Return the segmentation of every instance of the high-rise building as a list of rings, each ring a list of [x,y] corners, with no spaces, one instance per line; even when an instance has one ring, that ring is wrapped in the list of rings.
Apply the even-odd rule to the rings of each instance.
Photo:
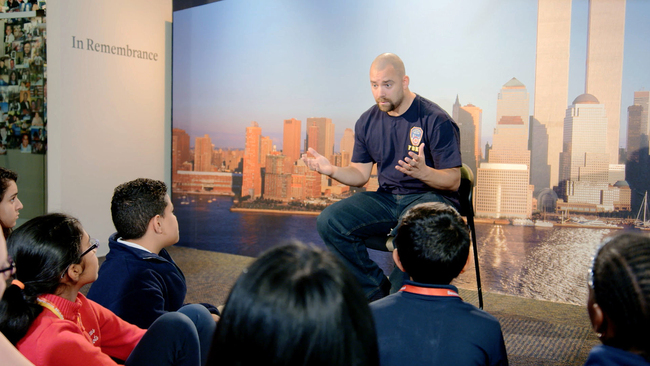
[[[334,150],[334,146],[335,142],[334,137],[335,127],[330,118],[317,118],[311,117],[307,118],[308,134],[307,138],[308,142],[308,147],[312,147],[320,154],[331,160]],[[316,126],[318,132],[316,137],[311,136],[313,126]]]
[[[181,168],[182,164],[190,160],[190,137],[183,129],[174,128],[172,136],[172,172],[174,173]]]
[[[609,155],[606,151],[608,137],[608,117],[604,106],[595,96],[588,94],[582,94],[576,98],[566,111],[561,170],[561,181],[567,180],[576,181],[587,181],[595,183],[608,183]]]
[[[538,0],[535,78],[534,103],[534,112],[530,124],[531,156],[531,182],[535,187],[536,194],[540,192],[545,188],[551,188],[558,185],[559,163],[559,157],[562,150],[563,126],[566,108],[568,101],[569,67],[571,24],[571,10],[572,0]]]
[[[585,93],[593,95],[603,104],[606,111],[608,120],[607,133],[608,139],[606,149],[611,164],[617,164],[620,128],[620,118],[622,79],[626,0],[589,0],[589,17]]]
[[[639,162],[639,153],[643,147],[648,147],[648,136],[646,131],[642,131],[643,119],[643,106],[639,105],[633,105],[628,107],[627,143],[627,160]]]
[[[513,217],[524,218],[532,216],[532,200],[533,186],[529,184],[530,174],[530,152],[528,148],[528,93],[524,85],[514,77],[502,87],[497,104],[497,125],[494,131],[492,147],[490,151],[487,163],[481,163],[478,169],[477,176],[476,206],[477,214],[498,218],[503,217]]]
[[[282,153],[289,158],[293,165],[301,156],[301,121],[294,118],[290,119],[284,120],[284,125],[282,147]]]
[[[308,124],[307,130],[306,143],[305,151],[308,151],[309,147],[315,150],[320,154],[322,155],[322,154],[318,149],[318,139],[319,131],[318,126],[314,124],[310,125]]]
[[[526,144],[528,141],[528,131],[529,109],[529,94],[525,86],[525,85],[514,77],[505,84],[504,84],[498,96],[497,105],[497,124],[505,117],[519,117],[523,123],[523,128]]]
[[[210,137],[206,133],[203,137],[199,137],[195,138],[194,163],[194,171],[209,172],[213,171],[212,164],[212,156],[213,148]]]
[[[482,113],[482,109],[471,104],[461,106],[458,96],[453,107],[452,117],[459,126],[461,146],[461,154],[463,158],[463,162],[469,166],[472,171],[476,174],[478,165],[482,158],[480,137],[481,133]]]
[[[634,105],[642,106],[643,110],[641,114],[641,126],[640,128],[643,133],[650,136],[650,115],[649,111],[650,105],[650,91],[636,91],[634,94]]]
[[[271,154],[274,151],[272,139],[270,137],[266,136],[262,136],[260,139],[260,167],[266,167],[266,163],[267,155]]]
[[[645,152],[649,145],[650,127],[650,115],[649,111],[650,105],[650,91],[636,91],[634,94],[634,105],[629,107],[628,108],[627,146],[627,150],[628,160],[633,160],[639,162],[638,157],[639,151],[643,150]]]
[[[350,164],[354,146],[354,140],[355,136],[353,130],[349,128],[346,128],[341,139],[340,144],[340,149],[342,160],[342,165],[340,166],[346,167]]]
[[[264,180],[264,198],[273,200],[277,200],[286,202],[290,200],[291,192],[292,176],[291,172],[287,175],[285,165],[289,162],[288,158],[283,155],[268,155],[266,159],[266,170]]]
[[[513,78],[505,84],[504,84],[499,95],[497,103],[497,124],[494,131],[492,147],[488,163],[519,164],[525,164],[530,170],[530,152],[528,148],[528,120],[529,102],[528,93],[525,85],[520,82],[515,78]]]
[[[533,187],[529,183],[529,168],[524,164],[481,163],[478,170],[476,192],[477,197],[476,204],[476,215],[498,218],[508,217],[513,218],[529,218],[532,214],[532,194]]]
[[[604,105],[594,96],[590,94],[582,94],[576,98],[567,110],[564,125],[563,151],[561,157],[560,182],[558,192],[558,197],[562,198],[569,204],[583,205],[587,204],[592,206],[594,211],[614,211],[614,202],[618,197],[618,188],[610,186],[609,182],[610,172],[609,155],[606,149],[608,145],[608,115]]]
[[[262,184],[260,157],[261,137],[261,129],[257,122],[253,121],[250,126],[246,128],[245,148],[244,152],[243,165],[242,188],[242,196],[250,195],[252,199],[261,196]]]

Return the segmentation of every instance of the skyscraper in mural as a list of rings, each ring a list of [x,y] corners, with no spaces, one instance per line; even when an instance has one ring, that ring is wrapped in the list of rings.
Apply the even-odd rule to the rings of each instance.
[[[650,115],[648,112],[650,105],[650,91],[636,91],[634,94],[634,104],[628,107],[627,145],[627,156],[628,160],[639,161],[639,154],[642,150],[645,155],[649,144],[648,136],[650,135]]]
[[[593,95],[603,104],[607,114],[608,123],[607,130],[608,141],[606,148],[610,164],[618,164],[618,154],[620,126],[620,116],[622,81],[626,0],[589,0],[589,18],[585,93]]]
[[[588,212],[607,211],[613,211],[621,199],[619,188],[609,185],[609,165],[610,157],[607,149],[609,136],[608,125],[608,115],[604,105],[594,96],[590,94],[582,94],[576,98],[566,111],[563,145],[563,150],[561,157],[560,184],[558,194],[566,203],[563,207],[572,211],[584,211]]]
[[[317,118],[311,117],[307,118],[308,146],[313,148],[320,154],[331,160],[334,152],[334,133],[335,127],[330,118]],[[311,135],[316,129],[318,135],[315,137]],[[311,127],[316,127],[315,130]]]
[[[477,214],[492,217],[514,217],[524,218],[532,216],[532,200],[533,186],[529,184],[530,174],[530,152],[528,148],[528,121],[529,99],[526,87],[515,77],[502,86],[497,103],[497,123],[493,136],[493,142],[487,163],[481,163],[477,173],[476,208]]]
[[[489,163],[525,164],[530,170],[530,152],[528,148],[528,122],[529,100],[528,93],[525,85],[515,78],[513,78],[503,85],[497,101],[497,124],[494,131],[492,148],[490,152]]]
[[[212,164],[213,146],[210,138],[206,133],[203,137],[199,137],[195,138],[194,165],[194,171],[209,172],[213,171]]]
[[[572,0],[538,0],[536,52],[535,75],[534,108],[530,126],[531,152],[531,182],[534,186],[537,194],[545,188],[551,188],[558,185],[559,163],[559,157],[562,150],[563,126],[566,109],[568,102],[569,66]]]
[[[282,153],[289,158],[292,163],[295,163],[301,156],[301,121],[294,118],[284,120],[283,138],[282,145]]]
[[[468,165],[475,175],[476,174],[478,165],[482,158],[481,143],[480,137],[481,135],[482,109],[471,104],[461,106],[458,95],[453,106],[452,117],[459,127],[461,144],[461,152],[463,159],[463,163]]]
[[[261,166],[260,162],[261,132],[262,132],[257,122],[253,121],[249,127],[246,127],[245,142],[245,148],[243,162],[242,191],[242,196],[250,195],[252,199],[260,196],[262,188]]]
[[[172,173],[174,173],[181,168],[183,163],[190,161],[190,136],[183,130],[178,128],[174,128],[172,132]]]
[[[289,201],[292,193],[292,176],[291,172],[287,173],[287,168],[284,166],[290,163],[284,155],[274,154],[272,155],[268,155],[266,161],[264,183],[264,198],[267,199],[282,201]]]
[[[273,146],[273,142],[271,138],[267,136],[262,136],[260,139],[260,167],[265,168],[266,166],[266,162],[267,156],[273,152],[274,150]]]
[[[346,128],[341,139],[340,144],[340,148],[342,160],[341,166],[344,167],[348,166],[350,164],[354,146],[354,140],[355,136],[353,130],[349,128]]]

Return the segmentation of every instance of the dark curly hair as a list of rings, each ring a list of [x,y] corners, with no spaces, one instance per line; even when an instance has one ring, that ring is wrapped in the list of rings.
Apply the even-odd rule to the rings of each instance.
[[[144,178],[137,179],[124,183],[115,188],[111,203],[111,213],[113,222],[118,234],[118,236],[126,240],[133,239],[138,239],[145,235],[150,220],[157,215],[164,216],[164,211],[169,202],[166,201],[167,187],[164,182],[156,180]]]

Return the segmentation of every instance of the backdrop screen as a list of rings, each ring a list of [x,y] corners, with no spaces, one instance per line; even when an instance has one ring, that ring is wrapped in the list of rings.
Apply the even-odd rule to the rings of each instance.
[[[575,1],[553,7],[518,1],[416,1],[407,3],[381,0],[311,2],[284,0],[269,2],[240,0],[216,2],[173,12],[173,199],[181,230],[180,246],[251,256],[290,238],[324,246],[316,230],[316,218],[321,209],[360,190],[377,189],[376,175],[362,189],[353,189],[309,171],[299,159],[308,147],[313,147],[341,167],[351,163],[355,121],[375,102],[370,91],[369,66],[380,53],[393,52],[403,59],[412,91],[442,106],[460,126],[463,160],[477,177],[474,198],[478,220],[477,231],[482,274],[487,290],[528,297],[582,304],[586,293],[586,275],[590,257],[603,237],[623,229],[643,226],[634,220],[648,186],[648,112],[650,76],[646,60],[650,58],[650,24],[650,3],[640,1],[614,2],[606,20],[599,17],[603,9],[589,9],[588,1]],[[468,271],[456,284],[473,284],[473,271]],[[382,267],[390,268],[390,257],[374,253]]]

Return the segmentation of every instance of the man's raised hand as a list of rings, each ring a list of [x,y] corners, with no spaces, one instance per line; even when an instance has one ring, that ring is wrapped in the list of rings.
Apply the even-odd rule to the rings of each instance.
[[[332,175],[334,168],[327,158],[321,155],[312,148],[309,148],[308,151],[314,158],[307,157],[307,154],[303,154],[302,157],[303,162],[311,169],[325,175],[330,176]]]

